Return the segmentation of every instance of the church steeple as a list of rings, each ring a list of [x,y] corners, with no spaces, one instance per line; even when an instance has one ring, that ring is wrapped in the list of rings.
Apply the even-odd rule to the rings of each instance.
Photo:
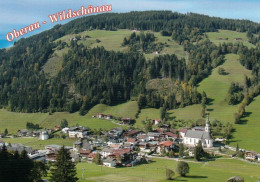
[[[210,132],[210,127],[209,114],[207,114],[206,124],[205,129],[206,132]]]

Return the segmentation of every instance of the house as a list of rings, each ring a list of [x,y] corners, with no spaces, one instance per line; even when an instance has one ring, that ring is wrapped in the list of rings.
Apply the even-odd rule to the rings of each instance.
[[[45,130],[41,132],[39,136],[40,141],[41,140],[45,140],[49,139],[49,135],[47,131]]]
[[[162,122],[161,121],[160,119],[154,119],[153,122],[154,125],[157,125]]]
[[[121,120],[124,125],[130,125],[134,123],[134,119],[128,118],[122,118]]]
[[[184,138],[185,135],[188,129],[187,128],[183,128],[179,130],[179,134],[180,138]]]
[[[136,138],[129,138],[128,137],[127,142],[131,144],[135,144],[137,140]]]
[[[71,128],[66,127],[62,129],[62,133],[66,134],[67,132],[68,134],[68,130]]]
[[[93,153],[88,154],[88,158],[87,158],[89,162],[92,162],[96,155],[96,153],[91,152]]]
[[[194,147],[199,143],[197,142],[201,141],[203,147],[205,147],[209,148],[213,147],[213,140],[210,134],[210,129],[209,118],[207,118],[206,123],[205,129],[204,131],[196,130],[187,130],[184,136],[184,138],[183,142],[185,145]]]
[[[83,159],[88,157],[88,156],[91,152],[91,150],[80,149],[79,152],[80,157],[84,158]]]
[[[160,133],[154,132],[148,132],[147,134],[149,142],[150,141],[154,141],[154,140],[158,141],[159,139]]]
[[[100,113],[97,113],[96,117],[99,119],[103,119],[104,118],[104,114]]]
[[[103,165],[109,167],[115,167],[116,165],[116,160],[112,158],[108,158],[103,160]]]
[[[78,151],[82,148],[82,144],[83,144],[81,141],[77,141],[73,143],[73,151],[79,152]]]
[[[105,158],[110,155],[114,152],[114,149],[109,148],[105,148],[101,151],[101,155]]]
[[[233,40],[239,41],[240,40],[244,40],[241,38],[236,38]]]
[[[51,144],[53,145],[46,145],[45,148],[47,150],[53,151],[57,151],[62,147],[59,145]]]
[[[157,153],[161,154],[162,150],[163,150],[167,153],[172,150],[174,149],[174,142],[170,141],[165,141],[161,142],[158,144]]]
[[[149,139],[148,135],[144,134],[140,134],[138,135],[137,136],[137,140],[140,142],[145,142],[149,141]]]
[[[111,137],[117,138],[121,136],[123,132],[123,129],[120,127],[116,128],[115,128],[108,131],[108,135],[106,136]]]
[[[257,153],[252,151],[246,151],[245,154],[245,159],[248,160],[253,161],[257,159]]]
[[[171,132],[166,132],[159,135],[163,136],[166,140],[172,139],[174,141],[176,138],[177,140],[177,135]]]
[[[57,156],[58,152],[59,151],[52,151],[46,154],[46,160],[49,161],[56,161]]]
[[[26,129],[20,129],[19,131],[18,129],[17,136],[21,137],[28,136],[28,132],[30,132]]]
[[[70,127],[68,131],[69,135],[69,138],[83,138],[87,135],[88,131],[88,129],[86,127],[82,126],[79,127],[77,126],[73,127]]]
[[[141,132],[139,131],[132,129],[134,130],[130,130],[124,133],[124,136],[127,137],[135,137],[136,136]]]
[[[109,115],[104,115],[104,119],[111,120],[113,119],[113,116],[108,114]]]

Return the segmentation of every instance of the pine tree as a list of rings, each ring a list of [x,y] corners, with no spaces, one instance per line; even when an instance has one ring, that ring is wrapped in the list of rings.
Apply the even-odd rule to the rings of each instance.
[[[64,145],[59,151],[57,157],[56,161],[52,167],[51,170],[51,181],[54,182],[75,182],[79,179],[76,176],[77,173],[76,172],[75,164],[71,161],[70,153],[68,149],[65,149]]]
[[[180,142],[179,149],[179,156],[182,157],[184,156],[184,145],[181,143]]]
[[[4,135],[7,136],[8,134],[8,132],[7,127],[4,132]]]
[[[197,161],[200,161],[203,156],[204,158],[205,154],[205,153],[203,149],[201,141],[199,141],[199,142],[195,148],[194,152],[194,156]]]

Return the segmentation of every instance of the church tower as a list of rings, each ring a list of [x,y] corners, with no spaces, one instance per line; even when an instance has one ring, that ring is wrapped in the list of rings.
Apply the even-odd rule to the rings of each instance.
[[[209,113],[207,116],[206,122],[205,131],[210,133],[210,126],[209,117]]]

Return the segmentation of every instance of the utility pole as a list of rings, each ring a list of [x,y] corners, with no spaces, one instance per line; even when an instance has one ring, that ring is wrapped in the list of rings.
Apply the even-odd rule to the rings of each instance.
[[[85,168],[82,168],[82,177],[81,177],[83,181],[84,178],[84,174]]]

